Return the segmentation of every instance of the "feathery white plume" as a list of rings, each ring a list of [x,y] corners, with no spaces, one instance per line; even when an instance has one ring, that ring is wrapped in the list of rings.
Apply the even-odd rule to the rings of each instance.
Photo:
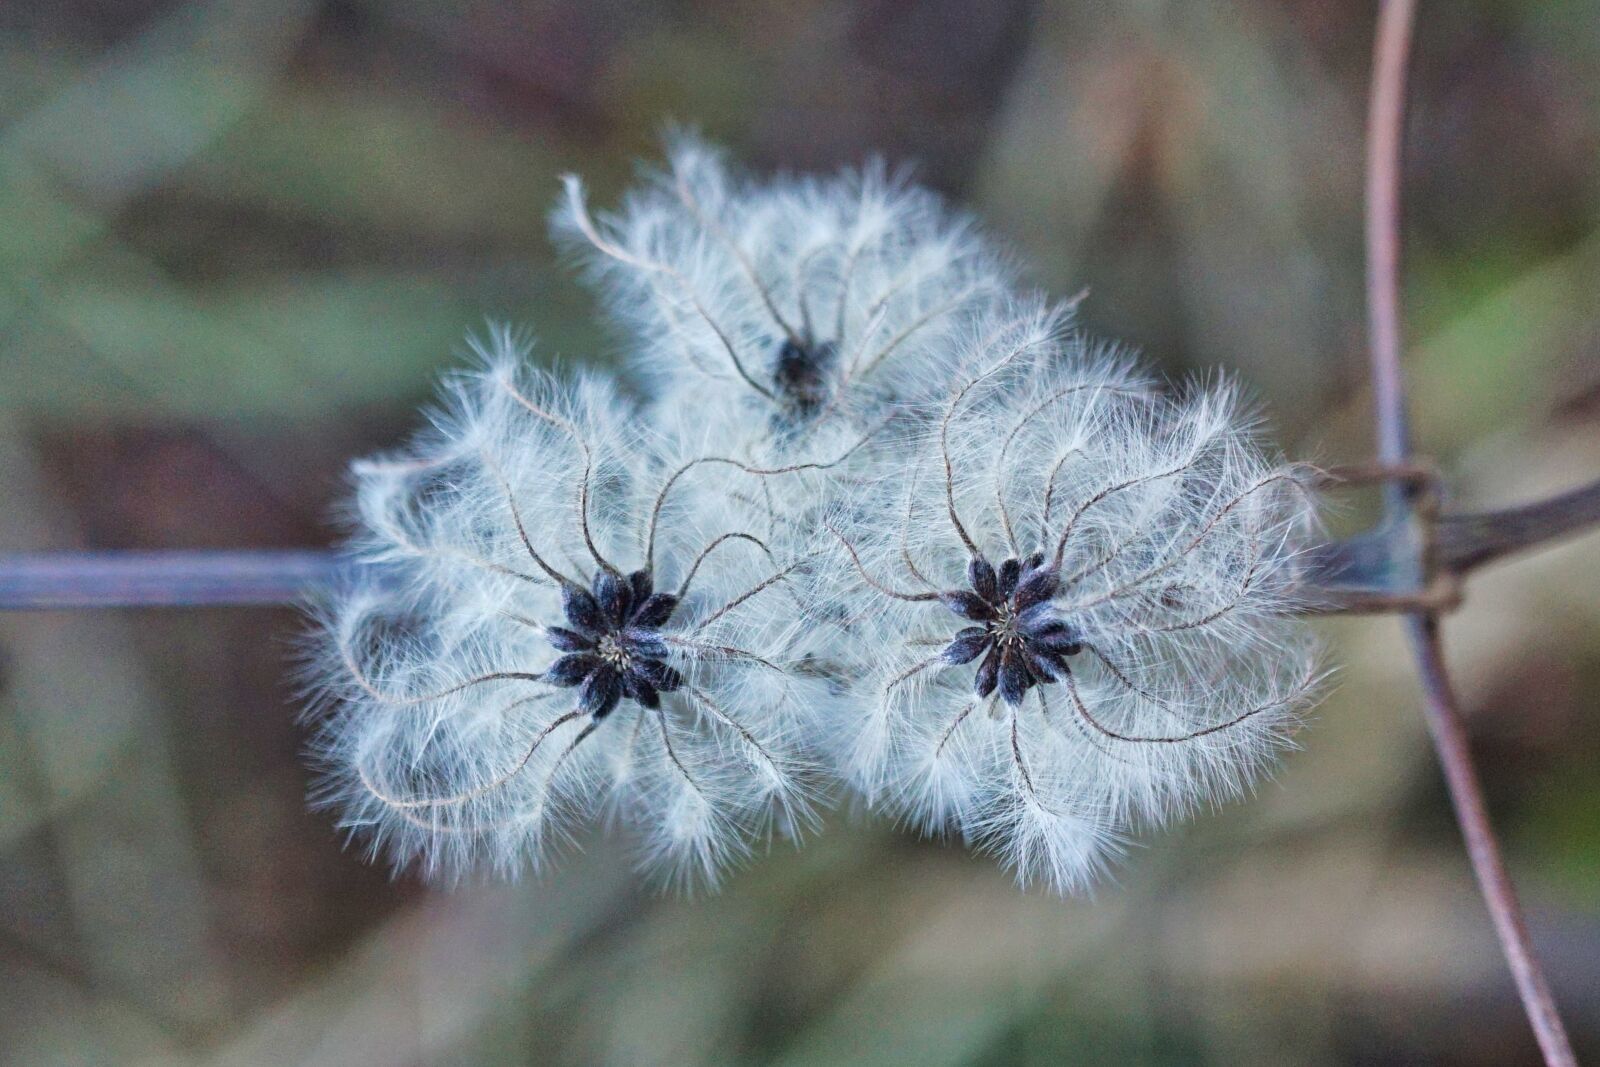
[[[878,164],[830,178],[781,177],[765,182],[731,174],[718,152],[685,136],[670,146],[668,169],[628,195],[617,213],[592,217],[578,179],[567,177],[567,195],[556,215],[556,231],[576,245],[607,296],[609,309],[626,327],[635,364],[648,378],[662,424],[676,418],[717,426],[726,435],[722,443],[762,462],[826,456],[881,418],[888,406],[941,393],[952,370],[956,337],[971,313],[1006,295],[1011,273],[979,237],[973,222],[950,212],[933,194],[892,177]]]
[[[1002,317],[974,332],[968,373],[953,391],[927,436],[900,464],[899,493],[885,492],[834,516],[839,583],[853,583],[853,644],[861,654],[853,700],[832,735],[836,763],[869,799],[932,832],[953,830],[996,851],[1021,877],[1065,892],[1084,886],[1131,830],[1241,792],[1286,736],[1314,681],[1316,659],[1300,629],[1289,619],[1298,537],[1312,516],[1300,474],[1265,455],[1231,387],[1213,384],[1176,397],[1156,392],[1132,375],[1127,360],[1075,341],[1063,347]]]
[[[799,735],[826,688],[794,666],[807,641],[790,578],[805,560],[776,558],[734,500],[692,515],[674,506],[664,486],[692,457],[648,432],[609,386],[588,377],[567,385],[527,368],[517,340],[500,330],[480,352],[482,367],[452,376],[432,428],[401,454],[357,465],[358,555],[379,577],[326,607],[317,643],[319,685],[332,707],[318,734],[318,756],[326,771],[321,799],[375,850],[447,881],[482,865],[513,873],[538,861],[575,824],[609,812],[642,835],[646,866],[674,881],[707,884],[768,831],[795,835],[812,820],[812,786]]]
[[[566,178],[566,197],[554,216],[556,232],[575,247],[626,334],[629,351],[651,398],[646,417],[663,434],[695,440],[731,465],[698,471],[675,490],[691,510],[715,509],[724,494],[738,494],[763,511],[773,545],[792,555],[811,551],[822,517],[836,501],[873,491],[874,472],[897,455],[957,371],[962,341],[974,317],[1009,299],[1011,272],[981,238],[973,221],[948,210],[934,195],[889,175],[880,163],[826,178],[782,176],[764,181],[731,172],[718,152],[692,137],[677,137],[669,146],[667,167],[627,195],[616,213],[592,216],[577,178]],[[810,597],[825,607],[820,634],[837,636],[829,590],[808,585]],[[786,471],[758,488],[733,470]]]
[[[357,465],[355,552],[374,578],[325,607],[316,644],[317,685],[329,708],[318,735],[324,801],[375,851],[448,880],[482,865],[512,872],[534,864],[577,825],[608,814],[640,833],[645,866],[677,882],[708,883],[768,834],[796,835],[812,821],[818,757],[872,802],[932,832],[956,832],[997,852],[1020,876],[1064,892],[1085,886],[1132,832],[1243,791],[1287,738],[1316,681],[1316,651],[1292,615],[1298,548],[1314,513],[1300,472],[1266,453],[1233,388],[1221,382],[1164,394],[1137,376],[1126,356],[1063,335],[1069,311],[1015,295],[1010,273],[965,219],[875,167],[826,179],[736,177],[699,142],[674,144],[667,170],[597,220],[573,178],[557,215],[624,325],[650,399],[636,408],[594,377],[564,384],[528,369],[516,339],[496,332],[477,369],[452,376],[431,428],[401,455]]]

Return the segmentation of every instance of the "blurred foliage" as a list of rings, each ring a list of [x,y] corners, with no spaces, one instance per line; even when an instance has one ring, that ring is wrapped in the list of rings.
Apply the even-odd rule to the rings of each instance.
[[[607,201],[672,121],[698,125],[756,168],[828,168],[878,152],[972,209],[1020,248],[1036,282],[1062,295],[1088,287],[1087,328],[1131,342],[1174,377],[1224,367],[1248,379],[1291,453],[1333,463],[1368,454],[1361,297],[1361,132],[1373,8],[1349,0],[1131,3],[767,0],[755,3],[512,0],[55,0],[0,6],[0,549],[324,544],[347,458],[395,442],[466,334],[494,318],[534,327],[547,359],[609,362],[617,344],[544,235],[559,172],[582,171]],[[712,900],[646,896],[614,842],[593,840],[558,871],[523,884],[434,893],[342,854],[327,817],[306,815],[292,682],[292,612],[216,611],[0,617],[0,1056],[9,1064],[1153,1064],[1531,1064],[1536,1058],[1460,848],[1388,621],[1328,623],[1340,680],[1281,773],[1256,801],[1144,841],[1096,898],[1063,902],[1017,891],[988,861],[843,811],[809,848],[766,856]],[[1421,6],[1406,178],[1411,379],[1420,441],[1446,464],[1456,501],[1484,505],[1534,497],[1600,470],[1600,1],[1475,0]],[[1600,1056],[1600,583],[1592,538],[1485,575],[1449,631],[1493,803],[1563,1007],[1589,1057]]]

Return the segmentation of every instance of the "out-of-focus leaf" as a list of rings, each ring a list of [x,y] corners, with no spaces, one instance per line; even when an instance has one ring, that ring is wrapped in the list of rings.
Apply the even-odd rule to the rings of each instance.
[[[292,84],[275,92],[179,179],[176,189],[215,202],[265,208],[290,217],[311,218],[338,225],[504,245],[544,241],[547,212],[556,195],[562,159],[545,141],[473,119],[467,111],[442,107],[436,98]]]
[[[1600,910],[1600,803],[1600,770],[1591,766],[1570,767],[1537,783],[1521,815],[1520,849],[1538,865],[1540,882],[1561,892],[1573,907],[1591,911]]]
[[[0,181],[19,190],[0,197],[0,266],[22,278],[35,278],[71,256],[99,227],[108,212],[171,172],[250,106],[302,28],[312,6],[306,0],[269,4],[238,0],[183,4],[73,79],[61,91],[7,126],[0,138]]]
[[[202,420],[238,415],[308,415],[413,398],[425,392],[437,371],[455,362],[466,334],[484,327],[486,309],[433,274],[372,272],[274,278],[193,293],[140,278],[122,281],[66,280],[39,298],[35,334],[17,340],[17,363],[25,370],[3,401],[58,418],[83,409],[132,415],[157,409],[167,417]],[[539,347],[540,356],[573,355],[572,339],[586,334],[572,326],[575,310],[553,303],[541,320],[527,319],[549,343]],[[529,289],[539,291],[538,274],[528,269]]]
[[[1551,399],[1559,394],[1551,378],[1597,326],[1596,279],[1600,274],[1600,237],[1591,237],[1570,252],[1526,272],[1474,304],[1416,346],[1407,359],[1417,437],[1424,448],[1449,453],[1484,435],[1545,415]]]

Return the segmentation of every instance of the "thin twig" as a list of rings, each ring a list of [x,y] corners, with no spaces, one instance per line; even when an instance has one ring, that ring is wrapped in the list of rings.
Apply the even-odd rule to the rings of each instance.
[[[1410,438],[1403,379],[1400,366],[1401,346],[1399,297],[1401,148],[1405,105],[1405,86],[1417,0],[1382,0],[1377,28],[1367,134],[1366,195],[1367,300],[1371,365],[1377,426],[1377,453],[1380,464],[1402,465],[1410,458]]]
[[[1402,466],[1411,458],[1405,391],[1400,365],[1402,347],[1400,315],[1400,167],[1406,79],[1416,8],[1415,0],[1384,0],[1378,18],[1369,116],[1366,181],[1367,295],[1379,463]],[[1436,610],[1408,612],[1405,624],[1423,688],[1428,724],[1473,867],[1533,1031],[1548,1066],[1564,1067],[1577,1064],[1547,982],[1532,949],[1522,914],[1488,815],[1456,697],[1443,661]],[[1386,496],[1390,529],[1411,525],[1413,493],[1394,483]],[[1428,560],[1419,559],[1416,574],[1426,573]]]
[[[1600,478],[1588,484],[1541,502],[1484,513],[1440,517],[1435,526],[1436,566],[1451,573],[1464,573],[1505,556],[1581,532],[1600,523]]]
[[[26,554],[0,557],[0,609],[23,609],[293,604],[314,588],[337,585],[349,568],[335,553],[323,550],[178,551],[94,551]]]
[[[1437,616],[1412,615],[1406,621],[1424,690],[1430,730],[1447,780],[1452,801],[1474,871],[1489,908],[1500,942],[1546,1063],[1555,1067],[1576,1067],[1576,1060],[1549,985],[1532,947],[1525,920],[1486,809],[1481,784],[1471,758],[1468,735],[1458,709],[1459,703],[1444,661]]]
[[[247,606],[298,602],[307,592],[358,576],[362,565],[341,560],[332,550],[188,550],[142,551],[97,550],[0,556],[0,610],[135,607]],[[1494,511],[1440,516],[1434,521],[1432,582],[1419,586],[1411,557],[1416,549],[1407,536],[1387,523],[1359,535],[1314,545],[1305,555],[1304,614],[1396,614],[1419,610],[1446,612],[1458,605],[1460,580],[1481,568],[1511,555],[1600,526],[1600,481],[1541,502]]]

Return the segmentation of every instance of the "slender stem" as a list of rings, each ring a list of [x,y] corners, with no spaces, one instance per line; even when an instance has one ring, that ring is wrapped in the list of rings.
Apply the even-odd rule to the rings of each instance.
[[[330,551],[316,550],[71,552],[0,556],[0,609],[25,609],[245,605],[293,603],[311,589],[337,583],[348,567]]]
[[[126,551],[108,550],[0,555],[0,610],[127,607],[252,605],[295,602],[308,591],[354,575],[360,565],[340,562],[330,550],[228,550]],[[1361,534],[1312,546],[1305,555],[1307,594],[1302,614],[1397,614],[1418,609],[1449,610],[1457,603],[1453,580],[1435,588],[1418,588],[1404,560],[1410,547],[1386,525]],[[1600,481],[1544,501],[1495,511],[1440,516],[1435,522],[1436,573],[1448,579],[1459,579],[1503,557],[1600,526]]]
[[[1415,0],[1382,0],[1374,48],[1374,64],[1367,132],[1366,196],[1367,292],[1372,373],[1377,424],[1377,453],[1380,464],[1403,464],[1410,456],[1410,438],[1403,378],[1400,365],[1402,347],[1399,304],[1401,147],[1405,106],[1405,87],[1416,5]]]
[[[1548,982],[1531,945],[1523,914],[1487,812],[1481,784],[1471,757],[1467,732],[1458,709],[1458,700],[1444,661],[1436,615],[1412,615],[1405,622],[1423,683],[1429,728],[1443,767],[1454,809],[1482,895],[1487,902],[1500,943],[1546,1063],[1555,1067],[1576,1067],[1576,1060]]]
[[[1463,573],[1507,555],[1575,534],[1600,523],[1600,478],[1588,484],[1541,502],[1484,513],[1446,516],[1438,520],[1435,529],[1437,566],[1455,573]]]
[[[1378,20],[1369,116],[1367,170],[1367,290],[1378,459],[1383,464],[1403,465],[1411,456],[1405,392],[1400,365],[1402,346],[1400,316],[1400,167],[1406,76],[1416,10],[1415,0],[1383,0]],[[1562,1067],[1577,1064],[1548,985],[1532,949],[1523,917],[1489,818],[1456,697],[1443,661],[1436,610],[1408,612],[1405,624],[1424,692],[1427,719],[1470,859],[1524,1007],[1547,1065]],[[1386,500],[1391,528],[1412,523],[1412,494],[1397,484],[1391,486]]]

